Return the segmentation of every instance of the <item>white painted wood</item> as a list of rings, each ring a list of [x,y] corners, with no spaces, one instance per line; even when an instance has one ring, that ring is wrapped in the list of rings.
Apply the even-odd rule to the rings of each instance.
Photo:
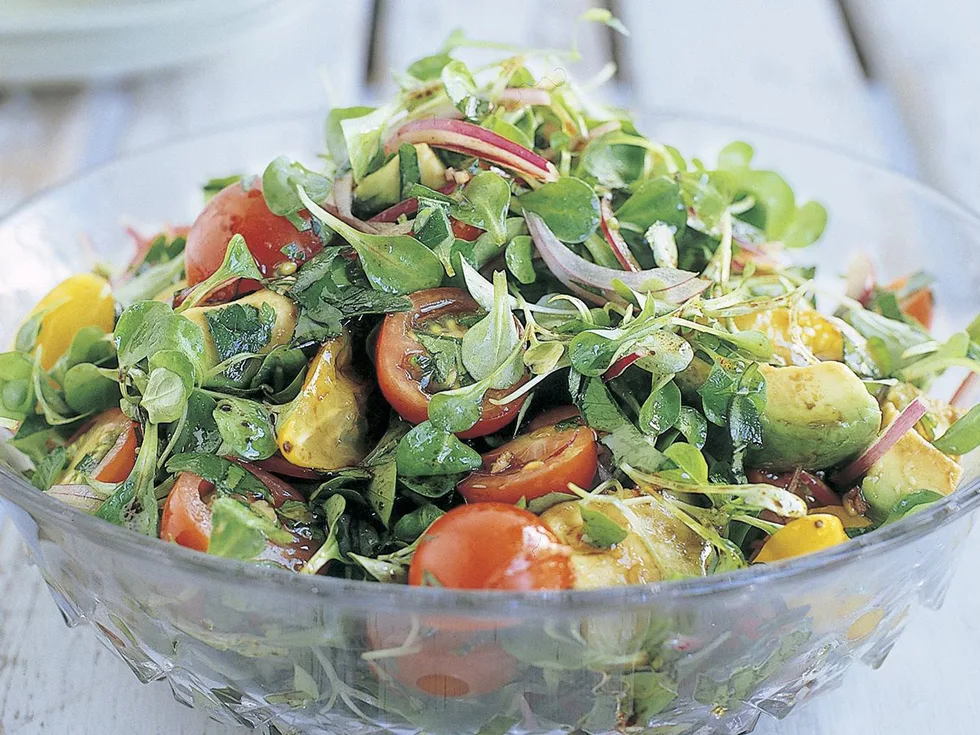
[[[647,0],[619,0],[620,14],[632,33],[632,41],[624,45],[631,106],[698,113],[787,131],[872,155],[880,153],[857,60],[849,44],[838,8],[832,0],[796,0],[776,3],[769,0],[654,2]]]
[[[469,38],[508,43],[531,48],[571,49],[576,32],[582,60],[569,66],[576,78],[585,79],[598,72],[612,57],[611,30],[597,23],[579,23],[578,19],[588,8],[603,5],[597,0],[493,0],[489,2],[460,2],[456,0],[382,0],[379,4],[379,25],[372,79],[381,95],[393,88],[391,72],[405,69],[415,59],[433,53],[445,38],[455,29],[462,29]]]
[[[899,110],[917,153],[920,176],[942,190],[975,208],[980,207],[980,145],[976,132],[977,122],[980,118],[980,47],[976,42],[980,29],[980,3],[957,0],[935,0],[925,3],[908,0],[847,0],[847,6],[873,76],[887,86]]]

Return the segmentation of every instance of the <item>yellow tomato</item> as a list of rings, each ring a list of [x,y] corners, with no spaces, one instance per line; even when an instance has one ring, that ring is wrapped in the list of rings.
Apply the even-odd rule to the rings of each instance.
[[[34,349],[41,349],[41,364],[44,369],[49,370],[69,348],[77,332],[88,326],[96,326],[106,332],[111,332],[114,326],[115,304],[109,282],[98,275],[87,273],[72,276],[59,284],[37,304],[28,316],[27,320],[40,316],[40,326]]]
[[[812,514],[826,514],[836,516],[841,522],[845,529],[860,529],[867,528],[873,525],[872,521],[862,515],[852,515],[842,506],[825,506],[812,509]]]
[[[789,365],[797,364],[800,359],[795,350],[790,328],[790,309],[785,306],[736,317],[735,323],[739,330],[757,330],[763,332],[770,339],[775,353]],[[798,308],[798,320],[803,344],[819,359],[825,361],[843,361],[843,340],[841,332],[831,321],[815,310],[807,307]],[[806,364],[804,360],[798,364]]]
[[[754,561],[761,563],[768,563],[813,553],[844,542],[848,540],[841,520],[833,514],[814,514],[792,520],[770,537]]]

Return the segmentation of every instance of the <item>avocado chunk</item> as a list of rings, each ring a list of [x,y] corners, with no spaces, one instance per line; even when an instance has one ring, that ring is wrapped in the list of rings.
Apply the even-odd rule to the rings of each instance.
[[[763,445],[749,451],[746,458],[748,466],[783,471],[793,470],[798,467],[811,471],[826,469],[856,456],[875,440],[881,421],[881,410],[860,379],[844,364],[836,362],[823,362],[803,367],[775,367],[764,365],[760,368],[767,384],[766,406],[762,416]]]
[[[401,192],[401,174],[399,154],[395,154],[390,160],[377,170],[366,176],[358,182],[354,192],[358,206],[358,210],[374,212],[392,206],[405,198],[406,192]],[[418,161],[420,181],[423,185],[433,189],[438,189],[445,185],[445,167],[433,150],[426,144],[415,145]]]
[[[223,323],[218,317],[223,310],[239,307],[251,307],[261,311],[270,307],[275,315],[268,341],[261,345],[243,344],[225,345],[228,352],[252,351],[258,354],[266,354],[276,347],[290,343],[297,321],[297,306],[288,297],[268,289],[263,289],[226,304],[189,308],[182,315],[199,326],[205,337],[205,357],[207,368],[214,368],[231,355],[221,353],[212,333],[212,323]],[[224,373],[211,379],[209,385],[225,385],[233,387],[247,382],[258,368],[258,364],[247,364],[237,369],[234,375]],[[228,332],[234,334],[233,321],[229,320]],[[249,363],[258,363],[257,359]]]
[[[541,515],[542,522],[549,526],[561,542],[572,549],[571,560],[574,572],[575,588],[584,589],[648,583],[677,578],[706,575],[706,562],[710,556],[710,548],[704,540],[655,502],[629,505],[633,518],[628,519],[616,505],[606,502],[591,503],[589,507],[604,514],[627,532],[626,538],[611,548],[597,548],[583,539],[584,524],[579,501],[567,501],[551,507]],[[623,490],[616,494],[621,499],[639,497],[638,491]]]
[[[933,446],[914,430],[910,430],[899,439],[868,471],[862,483],[862,493],[873,510],[876,517],[887,516],[904,497],[921,490],[930,490],[945,496],[952,493],[958,485],[962,474],[962,468],[956,461]],[[883,430],[899,416],[900,412],[891,403],[886,403],[883,409],[884,423]]]

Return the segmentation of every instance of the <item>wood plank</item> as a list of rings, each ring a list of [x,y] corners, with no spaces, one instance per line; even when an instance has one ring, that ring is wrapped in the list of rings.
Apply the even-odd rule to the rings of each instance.
[[[976,122],[980,117],[980,49],[977,45],[977,30],[980,26],[980,4],[958,0],[935,0],[927,5],[911,0],[846,0],[846,6],[873,77],[885,85],[899,110],[917,156],[919,175],[931,184],[976,208],[980,206],[980,181],[976,174],[980,167],[980,142],[976,134]]]
[[[796,0],[790,3],[775,3],[768,0],[743,0],[737,3],[706,0],[666,3],[637,0],[618,0],[619,13],[633,35],[623,44],[625,61],[623,65],[630,104],[640,109],[659,109],[722,117],[743,123],[772,127],[873,155],[882,153],[874,129],[862,77],[836,4],[828,0]]]
[[[392,70],[403,70],[415,59],[436,52],[444,39],[457,27],[474,39],[508,43],[533,48],[570,49],[576,32],[583,61],[571,65],[571,71],[578,78],[585,79],[598,72],[612,57],[611,29],[595,23],[578,23],[578,18],[591,7],[604,6],[599,0],[546,0],[535,2],[523,0],[501,0],[461,3],[456,0],[378,0],[378,21],[371,81],[380,96],[388,94],[394,87],[391,77]]]

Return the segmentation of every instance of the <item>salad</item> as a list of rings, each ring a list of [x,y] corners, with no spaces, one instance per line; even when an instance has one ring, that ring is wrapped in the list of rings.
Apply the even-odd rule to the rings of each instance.
[[[400,92],[382,106],[335,109],[328,115],[323,159],[308,166],[279,157],[262,172],[207,181],[203,208],[192,224],[134,238],[135,255],[121,274],[102,269],[68,278],[42,299],[21,324],[12,350],[0,355],[0,417],[10,431],[2,452],[40,491],[113,524],[209,554],[283,567],[298,573],[443,587],[524,590],[606,587],[706,575],[816,552],[895,521],[955,491],[962,473],[958,458],[980,444],[980,409],[965,410],[972,376],[948,403],[924,392],[948,368],[980,369],[980,321],[942,341],[929,334],[934,296],[923,273],[881,285],[865,258],[850,265],[843,294],[822,293],[795,256],[821,238],[828,216],[819,202],[801,202],[779,173],[753,167],[753,149],[741,141],[724,147],[713,166],[643,135],[626,112],[596,103],[576,83],[536,76],[537,54],[509,49],[495,62],[471,69],[454,53],[468,41],[456,38],[397,77]]]

